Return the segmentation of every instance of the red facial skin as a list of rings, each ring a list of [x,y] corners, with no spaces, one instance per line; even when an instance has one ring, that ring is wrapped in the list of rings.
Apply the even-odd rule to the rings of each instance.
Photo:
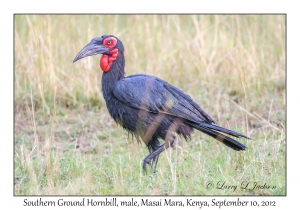
[[[118,54],[118,49],[112,49],[116,44],[117,43],[117,39],[113,37],[110,37],[103,40],[103,45],[109,48],[111,50],[107,53],[111,55],[111,56],[106,55],[108,54],[103,54],[100,60],[100,67],[104,72],[108,72],[109,71],[112,64],[116,59]]]

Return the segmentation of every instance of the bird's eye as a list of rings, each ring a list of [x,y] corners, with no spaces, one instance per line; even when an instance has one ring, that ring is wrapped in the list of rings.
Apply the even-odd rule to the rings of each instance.
[[[109,37],[103,40],[103,45],[109,48],[111,48],[115,47],[116,43],[117,43],[117,39],[113,37]]]

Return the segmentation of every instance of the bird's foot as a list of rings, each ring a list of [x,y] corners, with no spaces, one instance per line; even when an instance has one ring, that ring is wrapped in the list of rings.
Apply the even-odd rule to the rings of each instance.
[[[143,162],[143,167],[142,165],[144,173],[145,174],[147,174],[147,163],[151,168],[152,172],[155,173],[157,172],[155,167],[153,167],[154,165],[154,158],[149,159],[151,158],[145,158]]]
[[[145,158],[143,162],[143,167],[142,165],[144,173],[147,174],[147,169],[146,168],[147,164],[150,164],[150,160],[148,160]]]

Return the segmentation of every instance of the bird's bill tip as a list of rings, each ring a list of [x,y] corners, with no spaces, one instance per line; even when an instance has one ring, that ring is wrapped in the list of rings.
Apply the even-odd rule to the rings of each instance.
[[[77,60],[79,60],[76,56],[73,61],[74,64]]]

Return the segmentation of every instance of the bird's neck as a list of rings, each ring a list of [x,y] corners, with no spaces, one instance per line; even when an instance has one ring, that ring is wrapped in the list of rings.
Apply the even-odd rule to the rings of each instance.
[[[121,51],[120,50],[116,59],[111,65],[109,71],[105,72],[103,72],[102,79],[102,90],[104,98],[106,101],[106,102],[111,99],[113,89],[118,81],[125,77],[125,69],[124,71],[125,63],[124,52]]]

